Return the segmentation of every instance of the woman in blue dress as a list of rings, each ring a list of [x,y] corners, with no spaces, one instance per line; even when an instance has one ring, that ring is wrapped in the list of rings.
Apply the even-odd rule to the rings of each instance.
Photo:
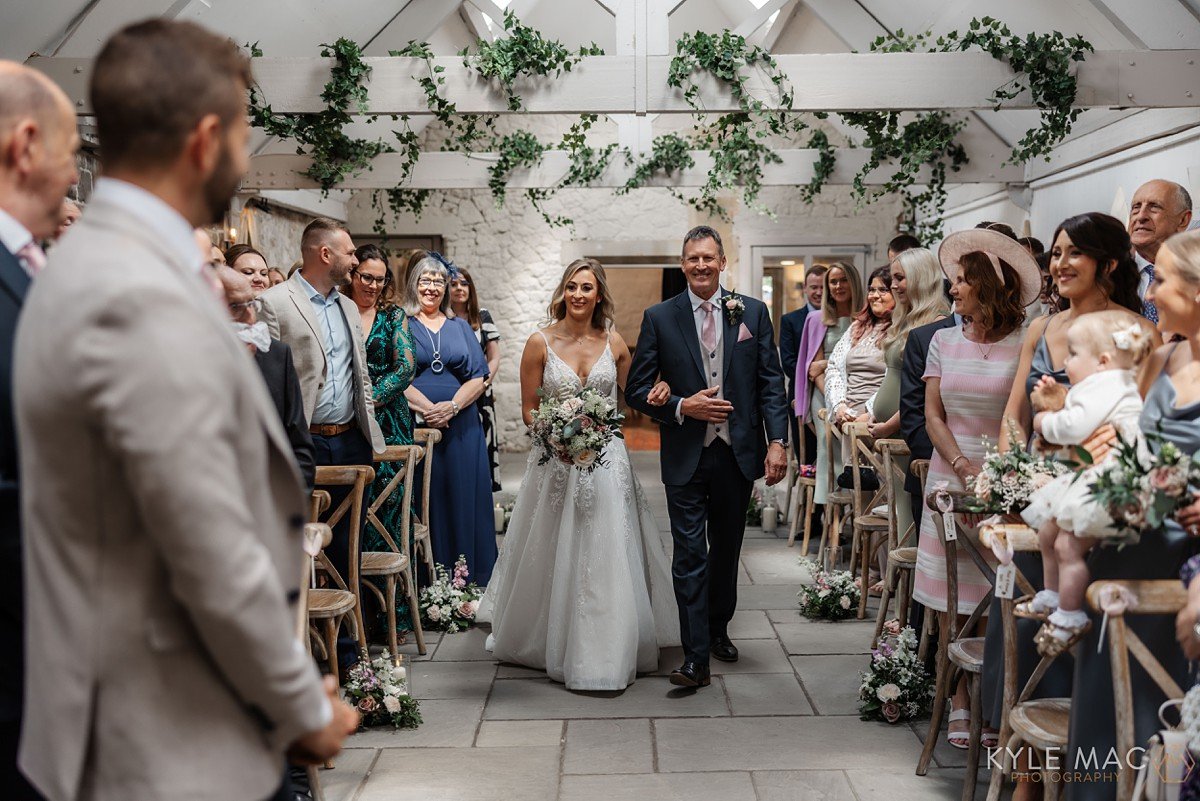
[[[436,258],[426,256],[413,264],[409,271],[405,299],[415,350],[416,374],[405,394],[412,409],[428,426],[442,431],[442,441],[435,447],[429,508],[427,515],[435,560],[451,572],[459,555],[465,556],[472,580],[484,587],[490,578],[497,554],[491,492],[492,484],[485,437],[480,420],[473,405],[483,391],[488,368],[469,322],[453,314],[448,293],[449,272]]]

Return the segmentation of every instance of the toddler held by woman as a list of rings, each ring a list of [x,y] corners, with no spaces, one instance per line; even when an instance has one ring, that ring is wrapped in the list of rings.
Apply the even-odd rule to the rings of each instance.
[[[1142,404],[1133,371],[1151,351],[1151,337],[1123,313],[1103,311],[1082,316],[1068,329],[1068,356],[1064,365],[1072,386],[1063,399],[1060,386],[1049,375],[1042,378],[1031,397],[1036,412],[1032,427],[1048,443],[1060,446],[1079,446],[1099,427],[1110,424],[1128,440],[1137,437]],[[1073,646],[1091,627],[1083,603],[1090,576],[1085,557],[1092,547],[1101,542],[1115,543],[1122,539],[1106,510],[1091,498],[1089,485],[1098,471],[1107,470],[1111,458],[1077,472],[1064,474],[1035,492],[1022,516],[1029,525],[1037,528],[1044,568],[1045,589],[1015,608],[1016,615],[1046,620],[1036,639],[1042,655],[1056,654]]]

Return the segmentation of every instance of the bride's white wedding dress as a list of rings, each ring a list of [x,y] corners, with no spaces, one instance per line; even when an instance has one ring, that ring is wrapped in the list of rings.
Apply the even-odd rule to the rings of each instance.
[[[576,690],[621,690],[634,681],[637,673],[657,670],[660,648],[679,644],[678,612],[674,600],[669,559],[622,440],[614,438],[603,454],[606,464],[587,474],[554,460],[538,466],[539,452],[531,452],[500,555],[477,614],[477,620],[493,624],[489,645],[497,659],[545,670],[552,679]],[[548,345],[542,385],[548,394],[581,388],[579,377]],[[618,370],[608,345],[588,374],[587,386],[616,400]]]

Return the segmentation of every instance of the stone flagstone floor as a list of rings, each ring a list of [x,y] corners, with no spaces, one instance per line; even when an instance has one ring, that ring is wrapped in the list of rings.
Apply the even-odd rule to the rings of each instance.
[[[785,540],[750,529],[742,553],[738,610],[729,632],[742,654],[737,664],[713,663],[713,685],[691,695],[673,689],[664,675],[681,661],[678,649],[663,651],[660,674],[641,677],[622,693],[573,693],[532,670],[495,662],[484,649],[485,630],[428,637],[428,654],[422,657],[408,644],[413,693],[421,702],[425,725],[413,732],[372,731],[353,736],[332,770],[320,773],[328,801],[619,801],[638,799],[704,801],[922,801],[960,797],[965,755],[940,741],[927,777],[913,775],[926,724],[892,726],[859,720],[855,710],[859,673],[866,665],[873,620],[831,624],[806,621],[796,612],[795,593],[807,574],[797,563],[798,547],[788,548]],[[657,454],[634,454],[635,465],[665,538],[669,541],[665,496],[658,478]],[[503,458],[503,485],[515,491],[526,462],[522,455]]]

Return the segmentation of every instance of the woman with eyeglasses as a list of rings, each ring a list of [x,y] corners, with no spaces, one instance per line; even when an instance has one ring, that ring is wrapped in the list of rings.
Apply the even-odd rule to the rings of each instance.
[[[465,556],[473,580],[483,587],[490,578],[497,554],[492,505],[492,482],[483,427],[473,406],[483,392],[489,368],[474,332],[466,319],[456,315],[451,306],[449,288],[452,265],[436,254],[427,254],[410,266],[403,308],[409,315],[415,349],[416,375],[405,394],[413,411],[422,417],[424,424],[443,432],[433,460],[429,511],[427,517],[435,560],[450,572],[459,555]]]
[[[480,307],[474,280],[465,268],[455,266],[452,271],[449,285],[451,305],[455,315],[468,321],[483,352],[487,362],[489,374],[484,383],[485,390],[476,404],[487,443],[493,493],[501,491],[499,476],[498,449],[494,402],[492,387],[500,362],[500,334],[488,309]]]
[[[412,383],[416,368],[414,347],[407,314],[396,304],[392,275],[383,252],[377,246],[368,244],[355,250],[358,266],[350,271],[344,293],[354,301],[359,310],[365,345],[367,366],[374,392],[375,416],[387,445],[413,445],[413,415],[404,393]],[[403,517],[402,492],[396,489],[379,511],[380,522],[399,540],[399,527]],[[371,492],[372,499],[387,487],[397,471],[396,462],[379,462],[374,465],[376,473]],[[364,551],[386,551],[389,547],[375,527],[368,524],[364,530]],[[402,632],[411,629],[409,609],[402,596],[398,595],[396,605],[397,631]]]

